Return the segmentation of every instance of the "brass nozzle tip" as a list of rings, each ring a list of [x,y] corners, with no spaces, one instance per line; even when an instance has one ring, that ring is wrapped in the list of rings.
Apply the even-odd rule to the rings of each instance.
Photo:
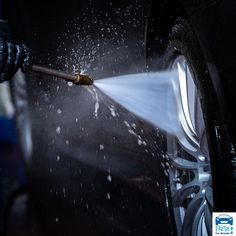
[[[79,85],[92,85],[93,83],[93,79],[86,75],[84,75],[78,74],[80,75],[76,75],[76,80],[75,78],[74,84]]]

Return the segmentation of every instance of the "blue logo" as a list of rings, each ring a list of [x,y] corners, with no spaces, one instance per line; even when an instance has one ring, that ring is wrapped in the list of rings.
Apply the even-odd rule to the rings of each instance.
[[[234,220],[233,222],[233,217],[227,214],[223,214],[216,216],[215,219],[216,234],[220,234],[223,235],[228,234],[232,235],[234,230],[233,224]]]
[[[216,220],[216,225],[224,224],[228,224],[233,225],[233,218],[230,216],[225,214],[221,214],[223,215],[218,215],[220,216],[216,217],[215,222]]]

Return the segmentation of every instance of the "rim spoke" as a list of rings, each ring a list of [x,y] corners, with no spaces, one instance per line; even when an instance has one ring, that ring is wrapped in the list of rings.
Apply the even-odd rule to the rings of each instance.
[[[180,63],[178,63],[177,66],[178,66],[179,80],[180,89],[181,101],[183,111],[186,122],[186,124],[190,132],[190,133],[195,134],[195,132],[191,119],[189,110],[188,97],[187,80],[187,67],[185,63],[184,66],[180,65]]]
[[[195,181],[191,181],[191,182],[183,186],[183,187],[176,191],[172,197],[173,201],[173,207],[182,207],[183,205],[183,203],[191,194],[196,193],[199,191],[199,186],[197,186]]]
[[[192,76],[188,66],[186,66],[187,81],[188,91],[188,104],[189,108],[190,116],[193,126],[195,133],[197,136],[195,119],[196,113],[196,104],[198,99],[196,87],[193,80],[191,79],[191,75]]]
[[[179,169],[186,170],[196,170],[198,167],[198,163],[196,162],[191,161],[178,157],[174,158],[172,158],[171,161],[172,166]]]

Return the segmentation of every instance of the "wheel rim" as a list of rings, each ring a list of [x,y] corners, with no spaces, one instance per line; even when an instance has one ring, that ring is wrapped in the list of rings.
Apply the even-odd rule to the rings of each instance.
[[[174,216],[178,235],[184,236],[191,235],[196,236],[207,235],[211,235],[211,214],[213,206],[213,198],[211,178],[210,158],[208,148],[205,125],[198,92],[194,81],[194,77],[190,67],[185,57],[181,55],[175,59],[171,69],[177,74],[176,93],[178,112],[181,130],[181,138],[177,138],[172,136],[167,136],[167,150],[170,157],[170,165],[169,169],[170,187],[172,203],[174,210]]]

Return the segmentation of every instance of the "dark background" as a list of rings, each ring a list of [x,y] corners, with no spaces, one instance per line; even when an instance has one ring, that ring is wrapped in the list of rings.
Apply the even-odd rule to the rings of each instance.
[[[76,235],[80,233],[84,235],[143,235],[152,234],[157,231],[162,235],[169,235],[175,230],[170,225],[171,217],[167,204],[167,180],[162,166],[165,162],[164,157],[164,151],[158,144],[159,134],[161,143],[162,137],[160,133],[150,125],[134,116],[116,104],[94,87],[87,89],[68,85],[63,81],[41,75],[27,73],[27,85],[33,137],[33,155],[27,166],[27,174],[29,178],[29,190],[27,196],[26,206],[27,212],[22,223],[23,234],[38,235]],[[31,51],[34,63],[69,72],[77,72],[84,71],[95,79],[124,74],[141,72],[146,70],[145,57],[146,50],[145,46],[146,6],[144,1],[79,1],[54,2],[42,1],[38,2],[26,1],[19,1],[17,10],[12,19],[12,26]],[[17,229],[16,224],[13,219],[9,227],[13,235]],[[95,105],[98,100],[99,108],[96,115]],[[140,145],[139,140],[145,141],[149,145]],[[56,130],[59,126],[61,130],[59,135]],[[161,158],[163,162],[155,161]]]

